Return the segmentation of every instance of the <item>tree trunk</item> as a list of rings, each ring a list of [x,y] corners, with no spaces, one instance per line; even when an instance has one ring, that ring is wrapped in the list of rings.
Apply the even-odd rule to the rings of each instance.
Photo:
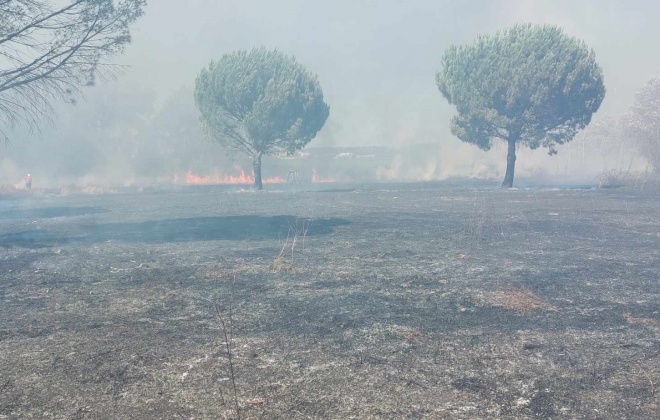
[[[502,188],[511,188],[513,185],[515,167],[516,155],[516,144],[517,138],[510,138],[508,141],[508,146],[507,163],[506,172],[504,180],[502,184]]]
[[[263,188],[262,182],[261,167],[261,161],[262,153],[258,152],[254,157],[253,161],[254,181],[254,188],[257,190],[262,190]]]

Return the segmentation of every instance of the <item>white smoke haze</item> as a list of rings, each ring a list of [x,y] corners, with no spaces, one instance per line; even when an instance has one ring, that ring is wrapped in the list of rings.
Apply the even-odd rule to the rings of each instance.
[[[140,117],[129,120],[121,116],[116,123],[109,124],[109,116],[103,118],[107,125],[99,122],[95,108],[87,103],[66,110],[58,127],[40,137],[18,143],[9,150],[16,153],[17,159],[5,158],[0,162],[0,183],[20,186],[25,172],[32,172],[36,185],[44,188],[75,187],[86,192],[105,191],[94,187],[103,186],[118,187],[183,184],[192,176],[212,182],[240,175],[240,168],[249,173],[250,161],[239,155],[230,156],[217,144],[208,143],[199,131],[191,99],[186,99],[188,91],[183,89],[183,95],[175,96],[149,112],[134,113]],[[452,137],[438,139],[439,133],[430,133],[422,116],[411,116],[405,120],[392,119],[379,123],[378,118],[364,123],[354,135],[359,145],[359,138],[376,131],[388,150],[374,146],[374,151],[359,152],[372,155],[378,162],[374,167],[369,159],[335,159],[342,153],[351,155],[357,153],[350,147],[334,146],[342,143],[343,126],[337,124],[320,137],[318,144],[312,143],[308,154],[315,155],[318,146],[334,147],[335,152],[325,152],[325,158],[315,162],[307,170],[307,179],[313,169],[324,177],[339,181],[433,181],[460,178],[490,180],[495,184],[505,175],[506,149],[504,143],[496,143],[491,151],[485,151]],[[543,184],[597,184],[599,176],[607,171],[642,172],[647,170],[647,164],[636,152],[635,147],[615,132],[603,137],[597,117],[593,124],[569,143],[558,148],[559,154],[550,157],[544,149],[534,150],[519,147],[516,169],[516,179]],[[287,160],[272,158],[265,162],[264,175],[285,179],[290,170],[303,171],[308,162],[299,158]],[[93,103],[99,107],[107,105],[103,91],[102,98]],[[111,101],[113,105],[122,106],[120,101]],[[106,115],[114,113],[106,109]]]
[[[23,178],[24,174],[20,170],[19,166],[13,161],[10,159],[6,158],[1,160],[0,161],[0,185],[4,184],[8,186],[16,188],[20,188]]]
[[[562,26],[568,34],[581,38],[596,51],[596,58],[604,70],[607,95],[591,126],[569,143],[559,147],[557,156],[548,156],[545,150],[518,149],[515,180],[541,184],[594,184],[604,172],[644,173],[649,165],[636,152],[632,142],[616,132],[603,136],[603,120],[617,121],[630,106],[636,93],[660,68],[660,55],[654,53],[660,28],[652,19],[660,14],[660,3],[649,0],[624,3],[612,0],[556,1],[507,0],[462,2],[450,1],[397,1],[328,2],[295,0],[193,1],[183,8],[173,0],[152,1],[133,34],[133,42],[118,62],[130,66],[114,81],[86,90],[87,98],[75,105],[59,105],[54,125],[42,125],[41,134],[29,133],[19,127],[11,133],[11,146],[0,148],[0,185],[22,186],[24,173],[32,172],[35,188],[59,188],[66,186],[94,191],[95,186],[113,187],[180,184],[184,180],[238,175],[237,165],[249,174],[252,166],[244,156],[230,154],[218,145],[207,142],[201,134],[191,88],[201,67],[231,51],[262,45],[292,54],[318,75],[331,113],[325,127],[309,145],[309,156],[286,159],[270,158],[264,162],[264,177],[286,178],[289,171],[298,171],[303,179],[322,178],[340,181],[428,181],[461,178],[491,180],[495,186],[504,178],[507,151],[502,143],[486,153],[451,136],[448,123],[455,110],[443,100],[433,81],[443,52],[449,45],[470,42],[479,34],[491,33],[519,22],[548,23]],[[339,153],[356,158],[334,159]]]

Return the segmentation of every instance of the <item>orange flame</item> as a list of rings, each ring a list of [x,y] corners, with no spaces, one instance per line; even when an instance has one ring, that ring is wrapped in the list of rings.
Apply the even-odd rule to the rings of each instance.
[[[186,184],[193,185],[233,184],[245,185],[246,184],[254,184],[254,175],[247,175],[243,169],[239,166],[234,166],[238,173],[238,174],[234,175],[217,171],[212,174],[205,176],[195,174],[191,171],[186,172],[185,180]],[[273,184],[286,182],[283,178],[279,177],[263,178],[262,181],[265,184]],[[179,178],[176,174],[173,180],[175,184],[179,182]]]
[[[315,183],[333,183],[336,181],[332,178],[323,178],[318,175],[316,169],[312,169],[312,182]]]

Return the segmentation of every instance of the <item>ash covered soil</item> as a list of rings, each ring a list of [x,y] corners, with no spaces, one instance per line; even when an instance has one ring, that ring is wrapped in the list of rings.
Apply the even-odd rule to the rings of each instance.
[[[259,194],[222,187],[196,187],[100,195],[54,196],[38,195],[0,201],[0,418],[104,419],[109,418],[328,418],[333,419],[510,418],[660,419],[660,190],[627,188],[601,190],[485,189],[428,184],[381,184],[310,191],[272,188]]]

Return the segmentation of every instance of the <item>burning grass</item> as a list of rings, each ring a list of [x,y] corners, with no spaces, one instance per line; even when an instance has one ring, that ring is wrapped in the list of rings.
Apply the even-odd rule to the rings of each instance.
[[[173,179],[174,184],[203,185],[229,184],[232,185],[245,185],[254,184],[254,177],[252,174],[248,174],[239,166],[235,166],[235,174],[225,173],[218,171],[208,175],[198,175],[189,171],[183,176],[175,176]],[[263,184],[276,184],[286,182],[286,180],[280,177],[269,177],[262,180]]]
[[[312,169],[312,177],[311,181],[314,183],[333,183],[336,181],[332,178],[328,178],[320,176],[317,172],[316,169]]]
[[[173,184],[178,185],[249,185],[254,184],[255,179],[253,173],[248,173],[240,166],[236,165],[232,172],[227,172],[217,169],[212,173],[205,175],[196,174],[190,171],[184,174],[177,174],[172,179]],[[263,184],[280,184],[290,182],[297,182],[297,172],[294,171],[295,175],[291,177],[292,173],[286,178],[279,176],[267,177],[262,180]],[[316,168],[312,170],[311,182],[321,184],[332,183],[336,182],[334,178],[321,176],[317,173]]]

